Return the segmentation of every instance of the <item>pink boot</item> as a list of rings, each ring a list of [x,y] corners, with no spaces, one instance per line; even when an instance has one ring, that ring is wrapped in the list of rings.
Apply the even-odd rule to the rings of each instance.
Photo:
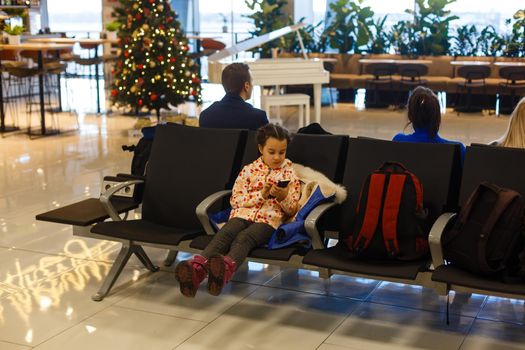
[[[228,283],[231,278],[236,270],[236,263],[230,257],[217,254],[212,256],[208,260],[207,268],[209,272],[208,285],[208,290],[209,294],[217,296],[221,293],[222,289],[226,283]]]
[[[180,290],[183,295],[187,297],[195,297],[197,291],[201,283],[207,276],[206,264],[207,264],[206,258],[200,255],[195,255],[192,259],[188,260],[182,261],[176,266],[175,272],[175,276],[177,280],[180,284]]]

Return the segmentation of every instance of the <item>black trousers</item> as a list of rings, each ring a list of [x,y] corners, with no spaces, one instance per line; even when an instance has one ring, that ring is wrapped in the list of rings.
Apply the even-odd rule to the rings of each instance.
[[[241,265],[252,250],[257,247],[267,243],[271,237],[274,231],[273,227],[264,223],[255,223],[239,218],[233,218],[226,223],[214,236],[212,240],[201,254],[207,259],[212,255],[217,254],[226,255],[236,262],[237,268]]]

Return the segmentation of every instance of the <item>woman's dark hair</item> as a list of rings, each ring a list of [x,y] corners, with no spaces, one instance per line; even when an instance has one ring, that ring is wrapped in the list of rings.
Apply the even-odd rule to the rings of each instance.
[[[408,114],[409,124],[413,125],[414,129],[424,130],[429,132],[430,136],[437,136],[440,126],[441,120],[441,116],[439,100],[432,90],[425,87],[419,86],[413,90],[408,100]]]
[[[244,63],[233,63],[224,68],[222,75],[222,84],[224,88],[225,92],[239,95],[244,87],[246,82],[251,82],[251,78],[248,65]]]
[[[291,138],[289,132],[284,128],[278,125],[272,124],[268,124],[257,129],[256,138],[257,145],[263,147],[266,143],[269,138],[275,138],[278,140],[286,140],[289,145]]]

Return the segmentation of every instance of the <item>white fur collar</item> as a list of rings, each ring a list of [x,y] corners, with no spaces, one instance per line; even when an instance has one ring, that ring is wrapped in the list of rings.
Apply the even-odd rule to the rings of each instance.
[[[335,194],[335,202],[339,204],[345,200],[347,196],[347,192],[344,186],[337,184],[333,182],[320,172],[308,167],[295,163],[294,162],[292,166],[296,174],[301,181],[308,185],[308,184],[313,182],[318,184],[323,194],[327,197],[331,195]]]

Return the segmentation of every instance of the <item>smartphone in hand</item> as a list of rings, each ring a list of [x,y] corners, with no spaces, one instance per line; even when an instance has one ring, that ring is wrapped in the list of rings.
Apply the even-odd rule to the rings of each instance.
[[[280,180],[279,182],[278,180],[277,186],[281,188],[285,188],[289,184],[290,180]]]

